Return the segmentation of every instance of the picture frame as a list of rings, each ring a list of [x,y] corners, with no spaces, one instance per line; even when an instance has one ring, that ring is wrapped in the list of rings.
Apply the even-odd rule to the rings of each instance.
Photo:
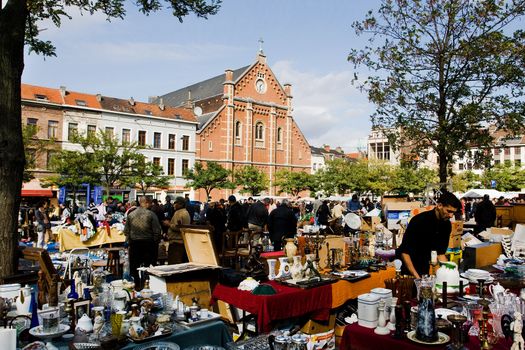
[[[83,299],[79,300],[78,300],[73,303],[74,317],[75,324],[77,323],[79,319],[83,316],[84,313],[88,315],[89,316],[91,311],[90,308],[90,300],[88,299],[85,300]]]

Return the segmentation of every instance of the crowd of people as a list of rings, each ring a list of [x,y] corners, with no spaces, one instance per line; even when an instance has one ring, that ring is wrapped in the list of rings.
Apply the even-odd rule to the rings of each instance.
[[[225,243],[225,233],[247,229],[252,233],[251,239],[259,242],[266,231],[274,250],[282,250],[284,238],[293,238],[299,228],[306,225],[325,225],[328,229],[336,227],[345,229],[344,216],[348,213],[364,214],[375,209],[382,209],[378,202],[369,198],[360,198],[355,194],[347,201],[331,201],[319,198],[306,200],[300,199],[295,200],[266,198],[255,199],[251,197],[241,200],[232,195],[225,199],[196,204],[187,197],[176,197],[166,196],[164,203],[148,197],[142,197],[137,201],[123,202],[110,197],[98,206],[92,204],[86,207],[77,206],[70,207],[68,203],[60,204],[59,208],[54,208],[43,202],[33,208],[22,206],[20,212],[20,218],[22,238],[27,241],[34,241],[38,247],[44,247],[52,235],[50,234],[51,222],[68,225],[87,217],[94,228],[105,223],[112,224],[115,217],[122,218],[124,232],[129,249],[130,270],[133,277],[137,278],[137,268],[142,265],[147,266],[154,264],[162,259],[171,265],[188,261],[180,229],[182,225],[200,224],[212,227],[212,237],[217,254],[220,255]],[[506,201],[502,198],[495,203],[486,196],[479,200],[462,199],[460,204],[454,202],[452,207],[457,209],[454,214],[465,221],[475,217],[478,232],[493,225],[496,215],[494,204],[506,205],[512,201]]]

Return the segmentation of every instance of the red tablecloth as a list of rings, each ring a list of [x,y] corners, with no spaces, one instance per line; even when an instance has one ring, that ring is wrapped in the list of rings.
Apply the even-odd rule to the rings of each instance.
[[[373,349],[404,350],[439,349],[445,349],[446,345],[434,346],[430,346],[416,343],[407,339],[395,339],[389,335],[376,335],[373,329],[360,326],[357,324],[353,324],[345,327],[339,348],[341,350],[366,350]],[[501,340],[500,343],[493,346],[492,350],[499,350],[510,349],[512,342],[510,341]],[[470,341],[466,346],[470,349],[480,349],[479,339],[470,336]]]
[[[258,332],[268,332],[272,330],[272,322],[278,320],[302,316],[309,314],[312,319],[319,320],[328,320],[332,302],[332,296],[331,285],[326,285],[308,289],[303,289],[285,286],[273,281],[264,282],[270,284],[278,292],[273,295],[253,295],[251,292],[238,290],[237,288],[226,286],[219,284],[214,288],[212,295],[212,302],[219,300],[256,315],[257,319]]]

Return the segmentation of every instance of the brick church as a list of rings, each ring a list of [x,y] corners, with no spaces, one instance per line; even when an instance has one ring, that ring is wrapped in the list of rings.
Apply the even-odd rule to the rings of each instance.
[[[196,144],[196,161],[215,161],[231,171],[247,165],[254,165],[267,174],[270,184],[269,191],[264,195],[278,195],[278,189],[274,186],[276,172],[282,169],[310,172],[310,146],[293,118],[291,84],[281,85],[266,62],[266,57],[260,49],[256,60],[253,64],[234,70],[227,69],[225,73],[158,97],[164,104],[179,107],[193,108],[199,122]],[[229,190],[213,190],[212,199],[225,198],[233,192]],[[203,191],[198,191],[195,197],[200,200],[205,200]]]

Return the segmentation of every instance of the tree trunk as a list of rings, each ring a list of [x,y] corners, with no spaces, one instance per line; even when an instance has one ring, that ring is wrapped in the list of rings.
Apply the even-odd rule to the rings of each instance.
[[[448,161],[446,155],[439,155],[439,181],[441,184],[445,184],[447,182],[448,172],[447,170],[448,166]]]
[[[25,0],[14,0],[8,2],[4,8],[0,10],[0,146],[0,251],[0,279],[15,273],[18,262],[17,248],[18,244],[17,220],[21,194],[22,179],[25,161],[21,122],[21,78],[24,65],[23,59],[25,23],[27,15]]]

